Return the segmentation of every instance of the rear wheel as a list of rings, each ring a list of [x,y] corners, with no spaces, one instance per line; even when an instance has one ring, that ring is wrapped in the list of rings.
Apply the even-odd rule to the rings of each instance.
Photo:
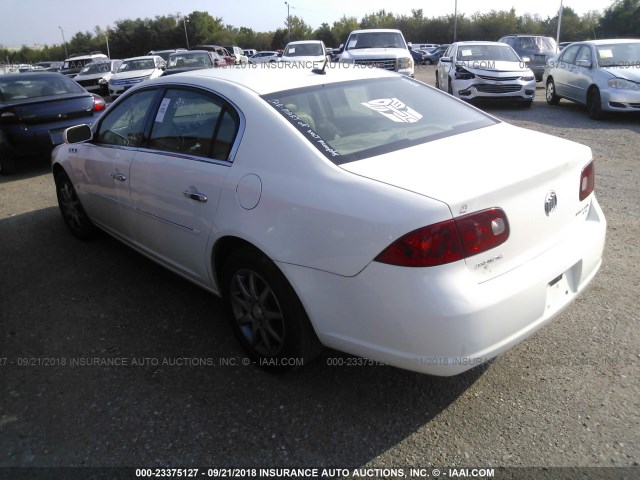
[[[589,91],[587,95],[587,108],[588,114],[591,119],[602,119],[604,115],[601,104],[601,96],[598,87],[592,87]]]
[[[557,96],[555,86],[553,79],[549,79],[547,82],[546,89],[546,100],[548,104],[552,105],[556,105],[560,102],[560,97]]]
[[[229,313],[229,317],[233,331],[251,358],[258,362],[261,367],[274,372],[282,372],[295,369],[314,358],[322,348],[300,301],[292,287],[282,273],[272,261],[253,248],[244,248],[233,253],[222,268],[222,282],[223,294]]]
[[[98,231],[85,212],[80,202],[72,183],[67,174],[63,171],[59,171],[54,175],[54,179],[56,186],[56,193],[60,210],[66,225],[74,236],[82,240],[88,240],[94,237]]]

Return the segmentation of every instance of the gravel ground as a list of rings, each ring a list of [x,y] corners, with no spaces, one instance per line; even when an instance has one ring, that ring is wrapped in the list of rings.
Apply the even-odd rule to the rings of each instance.
[[[316,362],[288,376],[274,376],[242,363],[244,357],[224,322],[221,301],[105,236],[92,243],[77,242],[67,233],[57,209],[52,178],[46,165],[35,166],[0,181],[0,466],[174,466],[393,468],[424,467],[570,467],[637,466],[640,459],[640,345],[638,296],[640,292],[640,170],[638,166],[640,116],[616,116],[592,122],[583,108],[563,100],[557,108],[546,105],[541,87],[531,109],[503,106],[486,109],[507,122],[590,145],[596,162],[596,192],[609,223],[603,267],[589,289],[564,314],[527,341],[487,364],[454,378],[437,378],[380,366],[328,366],[329,362],[350,362],[354,358],[329,350]],[[92,358],[126,359],[127,366],[70,365],[72,360],[90,363]],[[433,66],[420,69],[415,77],[433,85]],[[637,479],[638,468],[625,474]],[[510,145],[515,151],[528,145]],[[216,366],[198,366],[203,360]]]

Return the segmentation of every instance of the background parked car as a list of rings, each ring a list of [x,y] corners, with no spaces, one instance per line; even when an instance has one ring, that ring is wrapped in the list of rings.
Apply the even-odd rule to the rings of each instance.
[[[201,50],[212,51],[216,53],[220,57],[225,60],[226,66],[231,66],[235,65],[235,57],[233,57],[227,49],[221,46],[217,45],[212,45],[197,45],[191,48],[191,50]]]
[[[134,85],[143,81],[161,76],[167,63],[159,56],[153,55],[151,56],[144,56],[129,58],[122,61],[121,65],[109,81],[109,94],[112,96],[119,96]]]
[[[108,95],[109,92],[108,83],[110,79],[122,63],[122,60],[111,60],[107,61],[95,61],[88,64],[82,69],[74,79],[76,82],[88,91],[94,92],[98,92],[103,95]]]
[[[393,29],[365,29],[351,32],[345,44],[344,50],[340,56],[340,62],[353,63],[365,66],[373,66],[396,72],[413,77],[414,73],[414,62],[401,31]]]
[[[47,157],[54,147],[63,142],[63,132],[67,127],[83,123],[91,125],[105,108],[105,103],[100,97],[96,98],[71,79],[59,73],[48,72],[0,75],[0,174],[7,175],[15,171],[18,163],[28,161],[32,158]]]
[[[562,97],[587,106],[588,115],[594,119],[602,118],[605,112],[640,112],[640,44],[640,40],[612,39],[604,39],[574,43],[565,48],[557,58],[549,61],[544,73],[544,83],[546,87],[546,101],[552,105],[557,105]]]
[[[233,56],[235,61],[235,65],[246,65],[248,62],[248,57],[244,54],[242,49],[237,46],[225,46],[224,48]]]
[[[218,67],[215,62],[218,58],[216,53],[202,50],[192,50],[170,54],[166,68],[161,76],[165,76],[177,73],[181,73],[187,71]]]
[[[411,48],[410,53],[416,65],[424,65],[426,62],[426,57],[427,53],[425,51],[416,49],[412,49]]]
[[[487,100],[519,103],[530,108],[535,97],[536,84],[533,72],[523,64],[522,60],[511,47],[503,43],[495,42],[456,42],[450,46],[438,64],[436,71],[436,86],[452,95],[467,101]]]
[[[558,47],[555,40],[551,37],[536,35],[510,35],[502,37],[497,41],[508,44],[523,60],[526,56],[530,60],[525,63],[533,71],[537,81],[541,81],[547,61],[553,57],[558,53]]]
[[[444,53],[450,45],[446,43],[445,45],[441,45],[428,50],[427,49],[427,54],[425,57],[425,62],[428,64],[436,64],[444,54]]]
[[[168,61],[169,56],[173,53],[180,52],[184,52],[189,50],[182,48],[176,48],[174,49],[170,49],[153,51],[153,50],[147,53],[148,56],[156,55],[161,57],[165,62]]]
[[[269,63],[274,63],[278,61],[280,56],[277,51],[262,51],[257,53],[251,57],[249,57],[248,61],[250,64]]]
[[[311,68],[317,67],[321,67],[324,62],[328,59],[326,48],[323,41],[319,40],[305,40],[299,41],[289,42],[286,46],[280,59],[282,62],[289,63],[298,63],[307,65]]]
[[[74,77],[89,63],[99,60],[107,61],[109,58],[100,52],[93,52],[90,54],[81,54],[72,56],[65,60],[61,69],[60,72],[61,73],[72,78]]]

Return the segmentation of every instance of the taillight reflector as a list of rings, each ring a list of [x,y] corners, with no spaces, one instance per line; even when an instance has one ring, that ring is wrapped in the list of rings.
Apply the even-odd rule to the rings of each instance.
[[[106,104],[103,98],[99,96],[94,94],[93,111],[96,112],[102,111],[106,109]]]
[[[579,200],[581,201],[585,199],[594,191],[595,185],[595,171],[594,162],[592,161],[582,170],[580,178],[579,195]]]
[[[499,208],[485,210],[417,229],[403,236],[391,244],[376,257],[375,261],[394,265],[410,267],[425,267],[441,265],[460,260],[483,252],[501,245],[508,239],[510,231],[506,214]]]

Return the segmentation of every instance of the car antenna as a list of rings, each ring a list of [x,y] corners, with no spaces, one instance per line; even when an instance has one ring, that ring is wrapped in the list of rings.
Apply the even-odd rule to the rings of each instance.
[[[328,62],[328,58],[325,58],[325,60],[322,68],[316,68],[312,69],[312,73],[318,74],[321,75],[325,75],[326,73],[325,69]]]

